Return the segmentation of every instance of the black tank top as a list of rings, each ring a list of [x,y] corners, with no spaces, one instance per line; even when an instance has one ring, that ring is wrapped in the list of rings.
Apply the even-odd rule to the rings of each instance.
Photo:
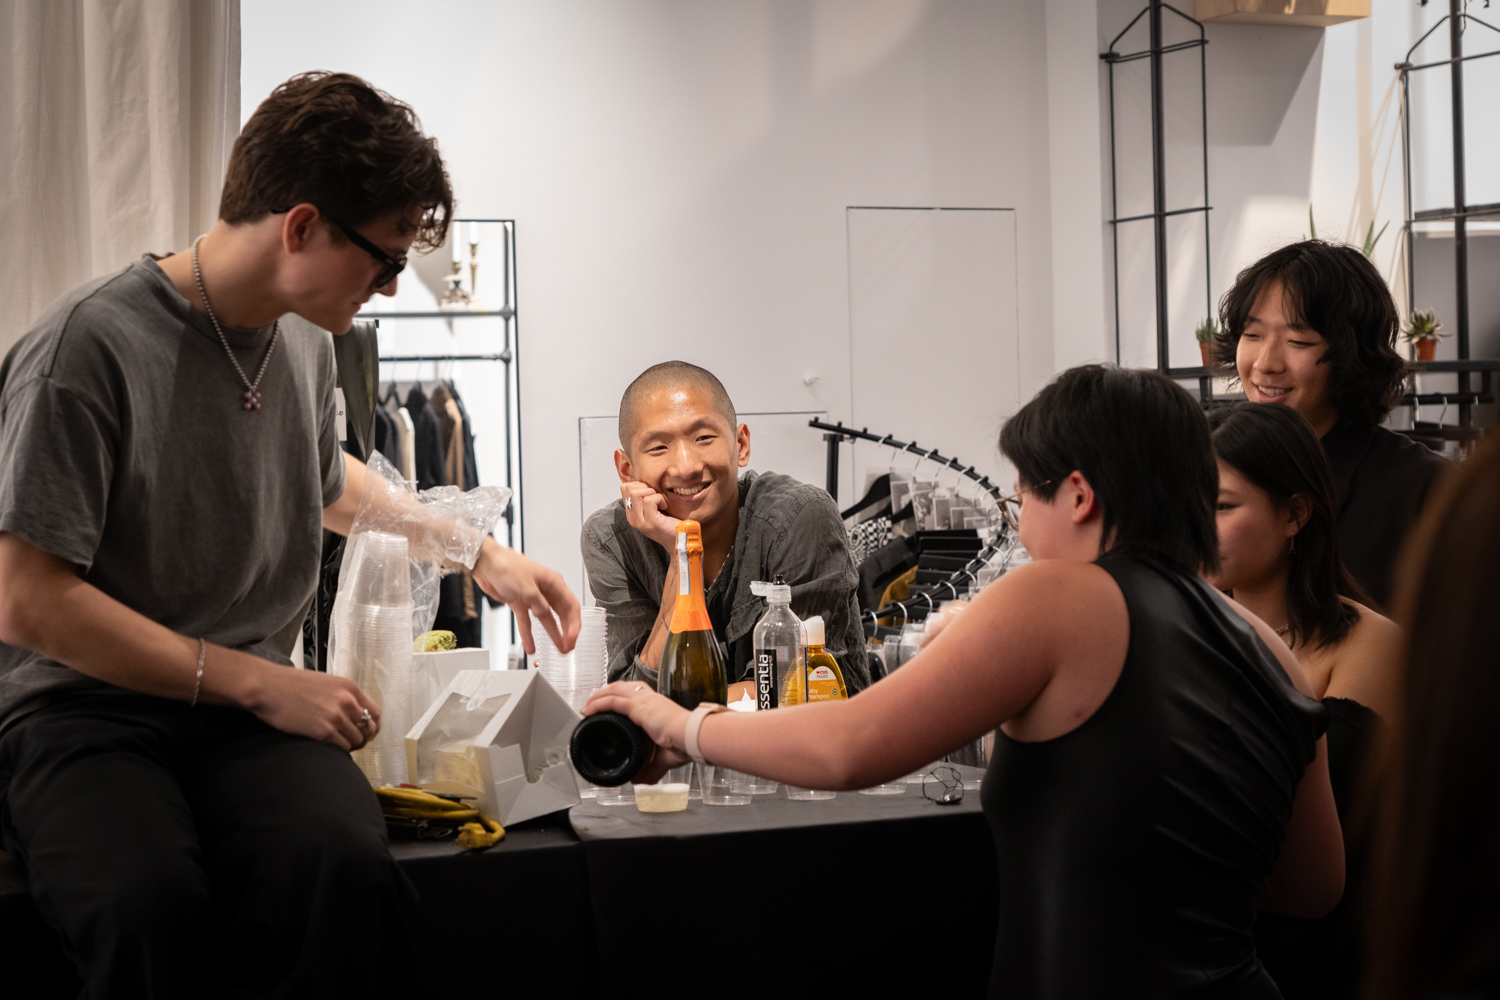
[[[1128,609],[1130,636],[1125,663],[1114,688],[1094,714],[1074,730],[1053,740],[1023,744],[999,733],[981,797],[996,843],[1000,876],[1000,916],[990,993],[1008,998],[1173,997],[1279,997],[1256,955],[1252,937],[1257,889],[1279,853],[1297,785],[1315,754],[1327,717],[1320,703],[1297,692],[1280,665],[1247,623],[1206,582],[1138,558],[1106,557],[1099,562],[1121,589]]]

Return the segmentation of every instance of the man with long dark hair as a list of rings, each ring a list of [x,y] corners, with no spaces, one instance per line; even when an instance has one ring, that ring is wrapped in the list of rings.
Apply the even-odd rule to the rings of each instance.
[[[1303,415],[1321,441],[1331,467],[1336,493],[1339,542],[1345,566],[1379,606],[1385,607],[1394,588],[1392,572],[1403,540],[1419,515],[1429,489],[1448,463],[1425,447],[1379,426],[1401,399],[1407,367],[1393,347],[1401,323],[1391,293],[1373,264],[1354,247],[1312,239],[1282,247],[1243,270],[1220,304],[1220,331],[1213,345],[1214,361],[1233,372],[1251,402],[1289,406]]]

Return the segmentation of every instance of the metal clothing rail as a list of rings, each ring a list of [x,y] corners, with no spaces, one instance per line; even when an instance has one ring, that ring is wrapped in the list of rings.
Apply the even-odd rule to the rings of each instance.
[[[461,361],[498,362],[509,364],[512,360],[511,352],[507,350],[499,353],[482,354],[416,355],[380,356],[378,360],[383,363],[424,362],[457,362]]]
[[[873,434],[866,428],[858,430],[846,427],[841,422],[830,424],[814,419],[809,421],[809,427],[826,432],[823,437],[828,446],[828,466],[827,489],[831,497],[837,500],[837,483],[839,464],[839,446],[843,440],[864,440],[900,451],[919,455],[923,459],[953,470],[967,477],[985,489],[997,502],[1006,494],[989,480],[988,476],[979,476],[973,465],[965,466],[956,459],[945,457],[935,450],[923,450],[915,441],[907,442],[899,441],[889,434],[883,437]]]
[[[832,425],[815,418],[809,421],[809,427],[826,432],[822,435],[828,446],[828,493],[837,501],[837,481],[839,470],[839,446],[844,441],[864,440],[902,452],[919,455],[921,459],[955,471],[979,485],[998,503],[1006,494],[987,477],[979,475],[973,465],[965,466],[956,459],[943,456],[935,450],[923,450],[915,441],[903,442],[890,435],[880,436],[869,432],[868,428],[856,429],[845,427],[841,421]],[[1002,522],[995,537],[982,548],[971,561],[934,586],[942,601],[941,588],[946,588],[953,599],[958,599],[961,593],[957,585],[959,581],[970,583],[977,581],[978,571],[1008,544],[1015,545],[1009,527]],[[932,596],[933,591],[926,591],[903,601],[892,601],[876,611],[863,610],[861,620],[877,621],[879,617],[887,617],[894,613],[890,609],[899,609],[903,621],[923,617],[936,609],[937,605]]]

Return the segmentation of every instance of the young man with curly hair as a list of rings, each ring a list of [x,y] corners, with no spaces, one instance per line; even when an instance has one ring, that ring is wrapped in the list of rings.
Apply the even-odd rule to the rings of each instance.
[[[1213,345],[1216,363],[1233,369],[1248,399],[1254,402],[1288,406],[1300,412],[1320,438],[1332,469],[1337,494],[1338,546],[1345,566],[1376,602],[1384,608],[1395,588],[1393,573],[1402,542],[1419,515],[1432,484],[1450,464],[1424,446],[1379,425],[1401,400],[1408,367],[1394,349],[1400,321],[1390,290],[1372,263],[1353,247],[1311,239],[1278,249],[1242,271],[1220,305],[1220,332]]]
[[[453,196],[439,152],[408,107],[349,74],[310,73],[286,81],[250,117],[230,156],[217,225],[182,253],[142,259],[71,292],[50,308],[0,365],[0,842],[24,864],[38,910],[60,933],[91,997],[386,996],[396,987],[388,971],[409,955],[415,892],[390,857],[381,811],[350,754],[379,732],[380,709],[349,680],[291,666],[290,654],[316,587],[322,528],[349,532],[368,472],[336,443],[333,339],[374,294],[392,295],[409,249],[440,246],[452,214]],[[486,539],[473,572],[483,588],[518,611],[536,610],[568,648],[578,632],[578,604],[558,574]]]

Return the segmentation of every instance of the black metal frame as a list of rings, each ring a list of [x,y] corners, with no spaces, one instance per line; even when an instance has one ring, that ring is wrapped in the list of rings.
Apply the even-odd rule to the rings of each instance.
[[[1108,67],[1111,163],[1111,227],[1114,263],[1114,290],[1116,362],[1120,361],[1119,225],[1151,219],[1154,227],[1157,370],[1175,378],[1198,377],[1200,392],[1205,402],[1212,397],[1211,369],[1201,366],[1170,368],[1166,221],[1168,217],[1203,212],[1205,245],[1205,296],[1207,315],[1213,314],[1209,205],[1206,82],[1206,34],[1203,24],[1162,0],[1149,0],[1148,6],[1133,18],[1100,56]],[[1167,54],[1196,48],[1200,55],[1203,156],[1203,206],[1169,210],[1166,206],[1165,167],[1165,128],[1163,102],[1163,59]],[[1121,218],[1118,213],[1115,89],[1114,72],[1117,64],[1150,58],[1153,198],[1152,213]],[[1167,9],[1198,29],[1199,38],[1164,46],[1161,17]],[[1124,55],[1115,51],[1115,46],[1144,16],[1148,18],[1149,48]]]
[[[454,311],[372,312],[359,314],[357,318],[374,320],[378,326],[381,319],[441,318],[445,319],[497,317],[503,321],[504,343],[501,352],[486,354],[386,355],[378,357],[380,362],[498,362],[505,365],[504,392],[505,431],[508,454],[513,441],[515,450],[514,462],[507,462],[504,485],[513,491],[515,499],[505,513],[508,546],[524,552],[525,539],[523,490],[516,489],[523,481],[519,364],[518,283],[515,279],[516,263],[516,222],[510,219],[452,219],[450,225],[459,225],[466,222],[502,224],[504,235],[502,242],[503,304],[496,310]],[[512,428],[511,374],[515,374],[515,422]],[[511,643],[515,644],[518,635],[513,615],[511,625]],[[520,546],[515,544],[519,532]]]
[[[1500,54],[1500,49],[1464,56],[1461,38],[1467,21],[1500,33],[1500,29],[1465,12],[1466,0],[1449,0],[1449,11],[1414,43],[1403,60],[1394,67],[1400,74],[1404,183],[1404,223],[1407,267],[1408,309],[1415,309],[1415,223],[1452,220],[1454,226],[1456,325],[1458,362],[1417,362],[1413,372],[1458,373],[1457,393],[1416,393],[1414,377],[1405,405],[1458,404],[1460,421],[1451,438],[1467,442],[1480,436],[1472,424],[1472,404],[1494,402],[1490,374],[1500,369],[1500,361],[1471,359],[1467,238],[1467,220],[1476,217],[1500,217],[1500,203],[1475,206],[1466,205],[1466,182],[1463,63]],[[1452,87],[1453,206],[1415,212],[1412,198],[1410,73],[1448,65]],[[1450,57],[1419,64],[1411,63],[1414,52],[1445,23],[1449,26]],[[1470,374],[1481,373],[1483,386],[1476,392],[1471,386]],[[1414,418],[1414,433],[1420,434],[1433,429],[1417,427]],[[1437,427],[1440,436],[1450,436]]]
[[[864,440],[902,452],[907,452],[963,475],[980,486],[998,503],[1006,494],[986,476],[978,475],[973,465],[966,466],[957,459],[943,456],[935,450],[924,450],[914,442],[902,442],[889,435],[883,437],[873,434],[866,428],[858,430],[844,426],[841,421],[831,425],[815,418],[807,425],[814,429],[824,431],[823,438],[827,445],[827,482],[829,495],[836,501],[839,470],[839,452],[842,441]],[[935,586],[947,587],[955,600],[960,594],[955,582],[965,577],[969,582],[976,581],[979,568],[1002,549],[1009,533],[1009,528],[1002,523],[995,537],[966,565]],[[877,610],[884,613],[886,608],[899,608],[903,619],[912,619],[918,616],[907,606],[925,602],[924,615],[936,609],[930,592],[925,592],[902,602],[892,602]],[[876,619],[889,615],[865,610],[861,618]]]

